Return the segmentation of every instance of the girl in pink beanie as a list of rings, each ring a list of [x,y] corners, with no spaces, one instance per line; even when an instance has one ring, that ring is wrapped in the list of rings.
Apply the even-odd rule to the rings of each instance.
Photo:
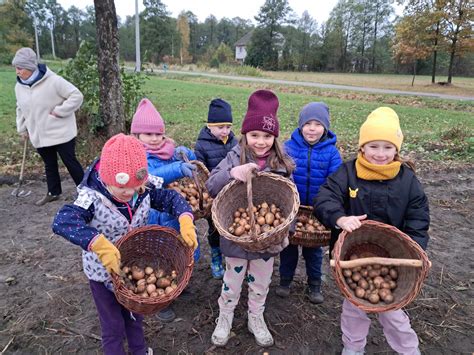
[[[125,354],[123,342],[126,335],[129,353],[136,354],[152,353],[146,345],[143,329],[143,316],[131,312],[118,303],[114,294],[110,273],[120,273],[120,251],[113,245],[132,229],[146,225],[150,211],[157,210],[169,213],[179,220],[180,233],[188,246],[194,248],[198,246],[191,208],[185,199],[175,191],[158,188],[162,180],[148,174],[146,154],[142,144],[135,137],[119,134],[109,139],[103,147],[101,157],[89,167],[78,189],[78,196],[74,203],[63,206],[55,217],[52,227],[54,232],[82,248],[83,270],[89,280],[89,286],[99,315],[102,337],[102,346],[104,354]]]
[[[171,183],[184,177],[192,177],[193,170],[196,169],[195,165],[185,162],[183,155],[187,156],[189,160],[195,160],[196,157],[193,151],[183,146],[176,147],[174,140],[165,135],[165,124],[160,114],[149,99],[145,98],[140,101],[133,117],[131,125],[131,132],[142,144],[146,151],[146,156],[149,174],[163,178],[163,187]],[[149,217],[148,224],[156,224],[173,228],[179,232],[179,224],[177,219],[173,216],[167,213],[156,211],[152,211]],[[171,322],[176,317],[170,306],[158,313],[158,319],[164,322]],[[199,259],[200,253],[199,245],[195,252],[194,257],[196,263]]]

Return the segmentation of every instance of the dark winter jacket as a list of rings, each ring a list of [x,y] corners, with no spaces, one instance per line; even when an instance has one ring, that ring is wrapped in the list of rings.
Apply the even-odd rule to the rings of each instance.
[[[355,159],[343,164],[338,171],[329,177],[321,187],[315,199],[314,212],[317,218],[327,227],[333,229],[331,247],[334,245],[340,231],[335,229],[337,219],[343,216],[360,215],[367,214],[367,219],[378,221],[394,226],[413,238],[423,249],[427,248],[429,237],[428,232],[430,220],[428,200],[420,183],[411,169],[407,165],[402,165],[400,171],[396,177],[390,180],[370,181],[361,179],[356,176]]]
[[[233,180],[230,174],[230,170],[234,167],[240,165],[240,146],[237,145],[228,153],[226,157],[212,172],[206,184],[207,187],[211,196],[214,197],[221,191],[223,187]],[[223,255],[227,256],[249,260],[260,259],[267,259],[276,255],[280,250],[273,253],[264,252],[266,253],[249,252],[227,239],[221,236],[220,241],[220,247]],[[279,169],[275,171],[265,167],[264,171],[268,171],[285,176],[288,175],[285,169]]]
[[[194,149],[196,156],[199,161],[203,162],[209,171],[211,171],[225,158],[227,154],[238,142],[233,132],[231,130],[227,141],[224,145],[224,142],[213,135],[208,127],[203,127],[200,132]]]
[[[327,177],[336,171],[343,162],[336,147],[337,136],[332,132],[328,131],[323,140],[315,144],[311,145],[305,140],[299,127],[292,133],[290,140],[285,142],[285,147],[286,151],[293,159],[296,165],[296,169],[293,173],[293,178],[299,193],[301,204],[312,206],[316,195],[321,185],[326,181]]]

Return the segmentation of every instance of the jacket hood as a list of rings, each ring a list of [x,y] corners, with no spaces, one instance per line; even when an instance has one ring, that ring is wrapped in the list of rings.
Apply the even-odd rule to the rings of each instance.
[[[43,79],[43,78],[48,76],[52,74],[51,70],[49,70],[45,64],[38,64],[39,75],[38,76],[32,83],[28,84],[23,83],[17,75],[17,83],[27,86],[32,86]]]

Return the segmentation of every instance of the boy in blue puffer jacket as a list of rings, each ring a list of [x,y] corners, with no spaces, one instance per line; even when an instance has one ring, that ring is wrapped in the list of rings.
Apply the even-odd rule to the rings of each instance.
[[[293,178],[299,193],[301,205],[311,206],[320,186],[325,182],[327,177],[337,170],[342,162],[339,152],[336,147],[336,135],[329,130],[330,122],[329,108],[324,102],[313,102],[306,105],[299,114],[298,128],[292,134],[290,140],[285,142],[285,148],[287,152],[293,159],[296,165],[296,169],[293,173]],[[322,247],[312,248],[303,247],[302,253],[305,260],[308,286],[308,295],[311,302],[318,304],[324,301],[321,291],[321,281]],[[281,297],[288,297],[290,292],[290,285],[293,279],[299,256],[298,246],[291,244],[280,253],[280,284],[275,293]]]
[[[133,117],[131,125],[131,132],[144,146],[146,150],[148,166],[148,170],[151,175],[158,176],[163,179],[163,187],[176,180],[186,177],[192,177],[192,172],[196,169],[195,165],[184,161],[183,154],[187,155],[190,161],[197,159],[193,151],[183,146],[176,147],[174,140],[165,135],[165,125],[163,119],[150,100],[144,98],[140,102]],[[172,228],[179,231],[179,223],[177,219],[168,213],[152,209],[149,215],[148,224],[155,224]],[[158,313],[158,318],[165,322],[171,322],[175,317],[174,313],[169,307]],[[200,256],[200,249],[199,244],[194,254],[194,260],[197,262]]]
[[[222,99],[218,98],[211,101],[209,107],[207,125],[201,129],[195,147],[195,153],[198,160],[204,163],[204,164],[210,172],[225,158],[227,154],[238,142],[234,134],[231,130],[232,126],[233,118],[230,104]],[[207,220],[209,225],[208,234],[208,241],[211,248],[211,270],[213,278],[218,279],[222,279],[224,274],[224,270],[222,262],[222,257],[220,249],[220,236],[213,223],[211,216]]]

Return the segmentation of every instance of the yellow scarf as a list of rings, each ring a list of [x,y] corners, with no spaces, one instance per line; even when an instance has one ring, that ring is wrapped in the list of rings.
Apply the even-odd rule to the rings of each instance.
[[[226,144],[229,138],[229,136],[224,136],[226,137],[222,138],[223,143]]]
[[[366,180],[388,180],[392,179],[399,173],[401,162],[397,161],[392,161],[391,163],[384,165],[379,165],[368,162],[361,152],[359,153],[356,162],[356,167],[357,177]]]

